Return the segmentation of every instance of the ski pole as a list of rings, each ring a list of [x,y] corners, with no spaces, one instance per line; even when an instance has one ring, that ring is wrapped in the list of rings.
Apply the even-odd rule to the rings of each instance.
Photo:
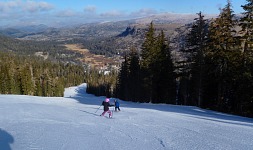
[[[99,110],[102,105],[98,106],[100,107],[95,111],[95,113]]]
[[[112,116],[113,118],[113,107],[111,112],[112,114],[111,118]]]

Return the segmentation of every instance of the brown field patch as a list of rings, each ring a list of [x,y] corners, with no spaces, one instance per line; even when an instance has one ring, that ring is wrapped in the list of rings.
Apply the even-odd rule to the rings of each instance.
[[[82,48],[82,45],[78,44],[65,44],[64,46],[69,50],[75,51],[80,53],[84,55],[84,57],[82,58],[78,58],[83,62],[89,64],[93,67],[100,68],[108,65],[109,64],[118,64],[116,61],[111,58],[106,57],[103,55],[97,55],[90,53],[88,49],[86,49]]]

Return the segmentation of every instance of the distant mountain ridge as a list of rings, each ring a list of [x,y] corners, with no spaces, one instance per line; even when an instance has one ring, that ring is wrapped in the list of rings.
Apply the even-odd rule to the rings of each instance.
[[[160,14],[152,15],[148,17],[140,18],[135,20],[136,22],[137,23],[142,24],[146,24],[151,22],[160,24],[167,23],[175,23],[186,24],[192,22],[193,22],[194,18],[198,17],[197,16],[196,14],[190,14],[184,13],[186,14],[172,13],[162,13]],[[204,14],[204,15],[206,19],[214,18],[218,15],[212,14]]]
[[[18,38],[26,40],[34,40],[38,41],[43,40],[57,40],[61,41],[66,40],[71,40],[77,38],[86,38],[91,39],[89,38],[106,37],[115,36],[121,34],[128,26],[139,25],[146,25],[152,22],[155,24],[170,24],[174,23],[179,24],[186,24],[194,21],[197,16],[196,14],[187,14],[165,13],[161,13],[163,14],[158,14],[146,17],[128,20],[111,22],[89,23],[85,24],[72,26],[64,28],[59,28],[49,27],[43,24],[37,25],[25,26],[17,27],[19,26],[0,29],[0,33],[11,37]],[[215,17],[215,15],[206,15],[206,18],[210,18]]]
[[[38,34],[40,34],[49,30],[53,28],[51,27],[49,27],[43,24],[38,25],[24,26],[14,26],[6,28],[4,28],[0,29],[0,34],[11,37],[16,38],[21,38],[27,36]]]
[[[146,17],[122,21],[110,22],[91,23],[73,26],[62,28],[57,28],[49,27],[45,25],[41,24],[36,26],[26,26],[11,28],[0,29],[0,34],[6,35],[11,37],[25,41],[43,41],[58,45],[63,45],[67,43],[72,44],[77,44],[82,45],[82,48],[88,49],[91,53],[112,56],[124,54],[131,47],[141,48],[142,43],[145,38],[145,34],[151,22],[153,22],[157,33],[162,30],[163,30],[167,38],[171,40],[171,44],[174,51],[178,51],[178,45],[172,43],[179,43],[176,41],[183,41],[181,39],[187,30],[187,26],[194,21],[197,16],[196,14],[183,14],[163,13]],[[215,17],[215,15],[207,15],[207,18]]]
[[[43,24],[39,24],[39,25],[24,26],[18,27],[16,28],[22,31],[29,32],[37,33],[38,32],[42,32],[48,29],[49,28],[51,27],[47,27],[49,26]]]

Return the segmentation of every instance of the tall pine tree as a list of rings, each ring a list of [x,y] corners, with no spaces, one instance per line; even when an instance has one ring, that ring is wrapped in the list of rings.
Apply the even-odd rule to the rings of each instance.
[[[143,45],[142,43],[141,60],[141,79],[142,79],[141,83],[142,95],[142,99],[146,102],[152,102],[153,95],[153,89],[152,89],[154,77],[153,79],[153,72],[152,68],[156,67],[155,66],[155,57],[156,59],[155,53],[157,49],[156,48],[156,42],[155,31],[154,27],[153,22],[151,22],[148,30],[146,33],[145,39]]]
[[[157,61],[159,68],[157,68],[156,73],[158,75],[157,78],[157,90],[156,88],[157,98],[156,96],[158,102],[165,103],[176,104],[175,100],[176,94],[176,76],[174,71],[175,69],[172,59],[171,54],[171,50],[169,46],[169,41],[166,39],[163,31],[162,30],[157,39],[158,48]]]
[[[208,82],[209,86],[208,92],[209,91],[217,89],[215,94],[210,92],[209,99],[216,99],[216,103],[219,110],[225,110],[225,108],[232,103],[233,99],[233,94],[230,93],[232,92],[233,76],[234,63],[232,60],[240,54],[236,46],[236,41],[235,37],[236,33],[234,29],[235,23],[233,11],[231,8],[231,2],[228,0],[226,5],[221,11],[219,17],[212,21],[209,27],[209,32],[208,55],[208,60],[209,66],[207,66],[209,70],[209,78]]]
[[[190,78],[191,84],[191,90],[192,88],[191,94],[192,104],[202,107],[203,95],[204,89],[203,85],[204,75],[204,60],[207,42],[207,36],[208,32],[207,30],[208,26],[205,19],[201,12],[199,12],[198,14],[197,12],[198,18],[195,18],[195,20],[187,37],[187,48],[186,52],[190,53],[188,59],[188,63],[189,63],[191,67],[189,68],[191,69],[190,74],[191,80]]]
[[[141,97],[140,92],[141,94],[140,83],[140,64],[139,55],[137,51],[133,46],[130,51],[129,58],[129,66],[128,83],[129,95],[129,99],[135,102],[139,101],[140,97]]]

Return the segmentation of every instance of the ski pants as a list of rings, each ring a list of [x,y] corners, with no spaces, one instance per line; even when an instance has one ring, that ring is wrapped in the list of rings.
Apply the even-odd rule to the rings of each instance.
[[[104,113],[109,113],[109,116],[112,116],[112,112],[109,110],[107,111],[105,111],[100,115],[104,116],[106,114]]]
[[[115,111],[117,111],[117,108],[120,112],[120,108],[119,107],[115,107]]]

